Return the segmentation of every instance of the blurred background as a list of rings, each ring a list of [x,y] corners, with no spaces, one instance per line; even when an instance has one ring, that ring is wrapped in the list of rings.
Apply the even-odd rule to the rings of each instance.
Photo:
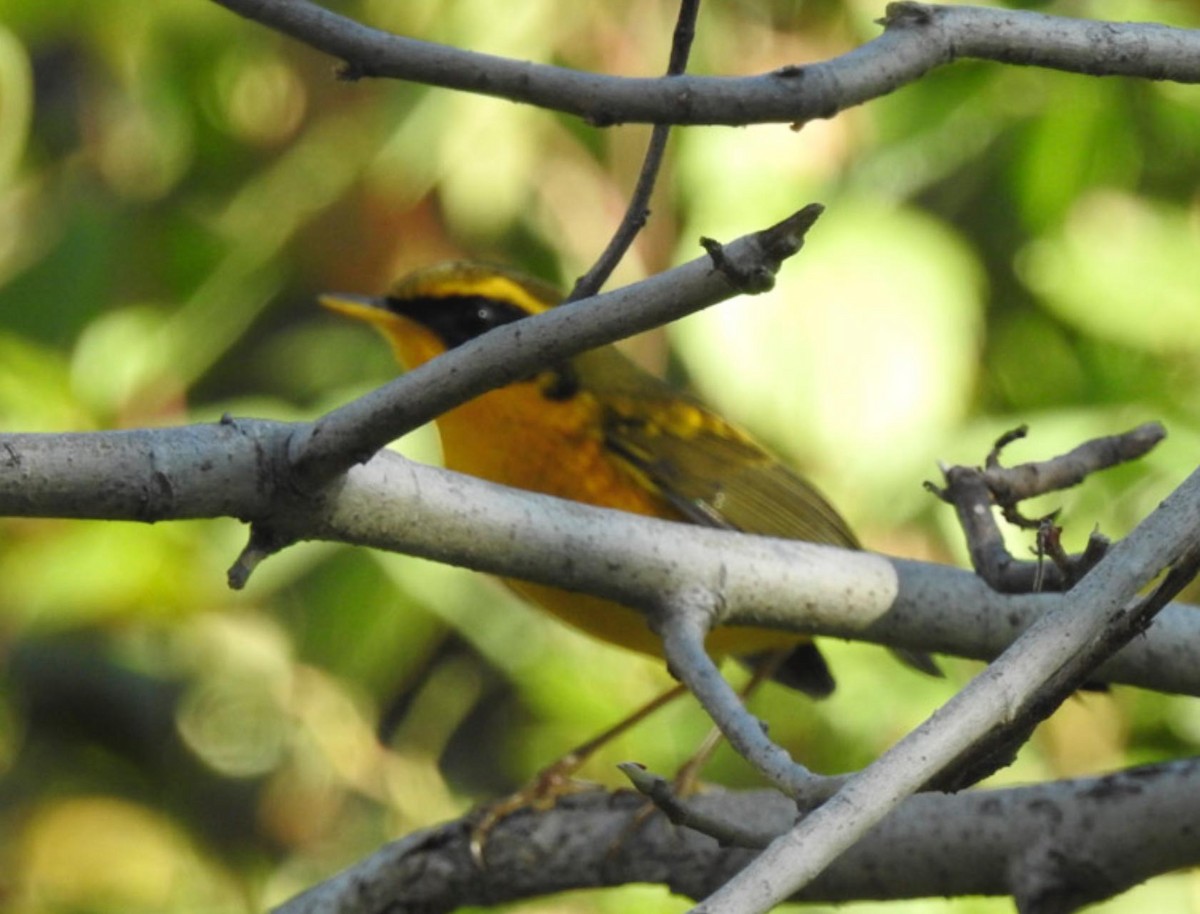
[[[1093,527],[1120,537],[1193,469],[1200,430],[1200,88],[963,62],[837,119],[804,125],[676,130],[649,226],[613,281],[630,281],[699,255],[698,236],[732,239],[818,199],[829,208],[770,296],[737,300],[629,344],[637,358],[693,388],[784,453],[820,484],[877,551],[962,564],[965,556],[950,511],[921,489],[940,461],[979,463],[997,434],[1025,422],[1032,432],[1008,457],[1034,460],[1153,419],[1165,422],[1171,437],[1140,464],[1111,471],[1041,504],[1062,509],[1068,547],[1079,548]],[[388,81],[338,82],[334,61],[205,1],[0,0],[0,430],[49,432],[208,422],[223,414],[310,419],[393,376],[391,356],[371,333],[318,310],[320,291],[380,292],[403,272],[450,256],[509,262],[567,288],[605,244],[633,183],[649,131],[637,125],[603,130],[532,108]],[[247,533],[235,520],[154,525],[0,520],[0,904],[10,912],[246,912],[280,901],[395,837],[498,795],[664,687],[660,665],[596,644],[529,611],[489,579],[407,558],[321,544],[298,545],[265,564],[241,594],[223,583]],[[381,29],[482,51],[613,74],[654,76],[664,68],[676,4],[663,0],[492,3],[482,0],[346,0],[329,6]],[[946,681],[924,680],[871,646],[828,645],[840,690],[819,705],[770,686],[754,702],[777,739],[822,773],[863,766],[953,693],[978,666],[948,659]],[[1118,689],[1069,701],[996,784],[1078,775],[1195,752],[1200,725],[1197,702]],[[838,55],[877,35],[883,0],[709,0],[703,5],[691,71],[744,75]],[[708,729],[697,709],[682,702],[609,748],[585,776],[616,786],[615,762],[632,758],[668,773]],[[1026,5],[1054,13],[1200,26],[1199,3],[1068,0]],[[683,911],[687,902],[646,887],[569,895],[516,906],[520,911]],[[1159,878],[1102,910],[1200,910],[1194,875]],[[886,911],[1011,911],[1007,900],[889,904]],[[743,764],[723,750],[706,775],[722,785],[756,784]],[[398,445],[412,457],[437,461],[437,439],[426,429]]]

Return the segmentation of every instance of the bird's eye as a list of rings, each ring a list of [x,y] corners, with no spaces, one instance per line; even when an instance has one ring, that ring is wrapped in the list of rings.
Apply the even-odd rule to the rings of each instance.
[[[495,308],[489,304],[481,304],[476,311],[476,318],[481,327],[489,329],[498,323],[498,315]]]

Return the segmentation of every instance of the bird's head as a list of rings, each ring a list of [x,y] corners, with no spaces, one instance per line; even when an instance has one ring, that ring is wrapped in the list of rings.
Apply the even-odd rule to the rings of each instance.
[[[407,368],[411,369],[498,326],[544,311],[558,303],[561,297],[551,286],[501,267],[465,261],[451,261],[423,269],[400,280],[387,295],[375,297],[338,293],[323,294],[318,301],[328,309],[375,326],[389,341],[397,357]]]

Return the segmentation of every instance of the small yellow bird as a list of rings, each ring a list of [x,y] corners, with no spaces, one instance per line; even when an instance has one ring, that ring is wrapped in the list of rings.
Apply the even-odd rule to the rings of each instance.
[[[830,504],[810,485],[757,442],[699,402],[639,368],[611,345],[584,353],[458,406],[436,419],[447,467],[501,484],[637,514],[752,533],[857,548],[855,536]],[[561,301],[554,288],[504,268],[468,262],[448,262],[416,272],[380,298],[336,293],[320,297],[325,308],[373,324],[389,341],[399,362],[409,370],[493,328],[549,309]],[[736,656],[752,667],[773,663],[772,679],[817,698],[830,694],[835,683],[817,647],[805,636],[773,629],[731,626],[714,629],[706,644],[713,657]],[[593,636],[641,652],[661,656],[661,643],[639,612],[604,599],[512,579],[506,583],[535,604]],[[938,674],[927,655],[896,652],[903,660],[926,672]]]

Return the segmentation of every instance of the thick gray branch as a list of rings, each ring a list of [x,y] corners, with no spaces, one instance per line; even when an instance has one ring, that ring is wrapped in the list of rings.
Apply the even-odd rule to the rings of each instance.
[[[1097,778],[1020,788],[947,795],[927,794],[911,798],[874,828],[796,897],[800,901],[824,902],[974,895],[1028,895],[1034,888],[1013,875],[1027,870],[1029,861],[1043,857],[1047,869],[1087,874],[1085,896],[1072,899],[1078,903],[1109,897],[1152,876],[1200,861],[1200,831],[1193,826],[1200,812],[1199,763],[1189,760]],[[736,876],[755,856],[751,851],[725,847],[690,830],[668,827],[659,815],[638,829],[630,827],[642,804],[637,795],[596,792],[568,798],[552,811],[519,813],[502,822],[489,837],[487,870],[480,870],[469,855],[467,823],[457,822],[406,837],[278,908],[276,914],[369,914],[450,911],[459,906],[490,904],[567,890],[640,882],[661,882],[680,894],[701,899]],[[777,834],[789,828],[797,808],[775,792],[710,793],[691,801],[708,815]]]
[[[269,512],[281,474],[289,429],[304,427],[266,422],[239,423],[230,420],[221,424],[87,433],[39,434],[0,434],[0,516],[122,520],[151,522],[229,516],[247,520]]]
[[[749,78],[686,76],[639,78],[600,75],[471,52],[386,33],[347,19],[306,0],[214,0],[221,5],[346,61],[348,75],[389,77],[499,97],[581,116],[598,125],[625,122],[704,124],[800,123],[816,118],[828,118],[845,109],[882,96],[916,80],[933,68],[967,57],[1095,75],[1118,75],[1200,83],[1200,32],[1153,24],[1094,22],[1021,11],[902,3],[889,5],[883,36],[830,61],[791,66]]]
[[[726,619],[985,659],[997,656],[1022,630],[1062,600],[1060,595],[1006,596],[991,591],[971,573],[957,569],[652,520],[515,491],[382,452],[316,498],[282,494],[284,442],[307,426],[239,419],[236,423],[144,431],[0,436],[0,515],[69,517],[146,521],[225,516],[261,521],[302,538],[322,538],[414,554],[474,569],[560,584],[649,608],[671,590],[709,582],[724,595]],[[1200,696],[1200,612],[1173,606],[1159,616],[1149,631],[1100,669],[1099,678]]]

